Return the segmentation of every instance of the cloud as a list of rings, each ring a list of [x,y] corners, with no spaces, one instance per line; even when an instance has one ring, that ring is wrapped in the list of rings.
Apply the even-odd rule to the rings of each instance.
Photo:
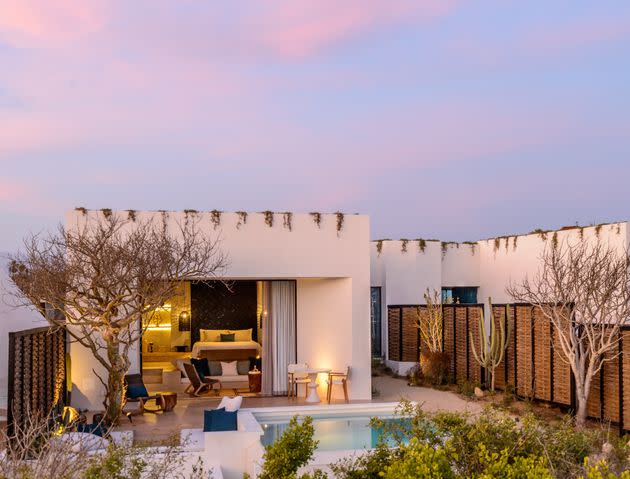
[[[0,5],[0,39],[19,47],[52,47],[66,45],[83,36],[101,29],[105,22],[105,4],[100,0],[23,0],[15,1],[7,0]]]
[[[456,4],[454,1],[442,0],[409,1],[405,0],[386,1],[378,0],[348,0],[341,2],[334,0],[296,0],[288,2],[267,1],[267,13],[262,19],[262,27],[261,39],[262,43],[281,56],[288,58],[303,58],[320,52],[326,48],[364,33],[402,21],[433,19],[449,13]]]

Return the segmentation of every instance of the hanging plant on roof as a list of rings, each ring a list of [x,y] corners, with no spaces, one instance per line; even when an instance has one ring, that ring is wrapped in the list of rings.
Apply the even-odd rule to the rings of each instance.
[[[471,241],[465,241],[464,244],[466,244],[470,246],[471,252],[474,257],[475,254],[475,249],[476,243]]]
[[[271,210],[267,210],[262,212],[264,216],[264,220],[268,227],[273,227],[274,219],[274,214]]]
[[[498,251],[500,248],[500,237],[498,237],[494,239],[494,253],[498,252]]]
[[[238,221],[236,227],[238,230],[243,225],[247,223],[247,219],[248,213],[244,211],[237,211],[238,219]]]
[[[597,226],[596,224],[595,231],[596,237],[599,239],[600,234],[602,226],[602,224],[598,224]]]
[[[87,209],[84,207],[76,207],[75,210],[81,212],[84,216],[87,215]]]
[[[289,230],[290,231],[292,231],[292,212],[284,212],[283,215],[283,226]]]
[[[401,251],[404,253],[408,252],[407,251],[407,247],[409,240],[407,239],[401,239]]]
[[[133,222],[137,221],[136,220],[136,211],[134,210],[127,210],[128,215],[128,219]]]
[[[336,212],[336,221],[337,219],[336,226],[337,234],[339,235],[343,227],[344,221],[344,213],[340,212]]]
[[[312,216],[314,223],[318,226],[316,227],[321,228],[321,226],[322,216],[320,212],[311,212],[310,215]]]
[[[448,243],[446,242],[441,242],[441,246],[442,256],[443,258],[446,254],[448,249]]]
[[[584,228],[585,227],[581,226],[579,228],[579,234],[580,240],[583,240],[584,238]]]
[[[222,211],[214,209],[210,213],[210,218],[215,230],[220,224]]]
[[[383,245],[383,240],[377,240],[376,243],[376,248],[377,254],[379,257],[382,251]]]
[[[554,232],[552,236],[552,245],[553,249],[557,249],[558,247],[558,236],[557,232]]]
[[[112,215],[112,210],[108,208],[104,208],[100,210],[105,218],[110,218]]]
[[[616,233],[618,236],[621,232],[621,225],[622,224],[618,223],[616,229]]]
[[[426,246],[426,241],[427,240],[419,238],[421,239],[417,239],[418,247],[420,252],[423,253],[425,252]]]

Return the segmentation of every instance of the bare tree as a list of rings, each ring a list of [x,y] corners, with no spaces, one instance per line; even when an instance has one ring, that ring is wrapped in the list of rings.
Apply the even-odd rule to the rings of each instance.
[[[75,228],[59,227],[58,231],[45,237],[33,235],[25,239],[23,251],[11,257],[10,276],[15,285],[22,303],[36,306],[51,324],[65,328],[72,339],[90,350],[95,358],[106,371],[106,378],[93,371],[105,387],[105,420],[112,425],[118,421],[124,404],[124,376],[130,368],[129,352],[136,345],[156,310],[175,295],[181,281],[193,279],[205,280],[215,276],[226,267],[226,258],[219,248],[218,240],[201,233],[197,217],[187,217],[186,222],[168,225],[164,217],[140,222],[122,218],[115,214],[103,215],[87,218]],[[64,314],[50,314],[50,309]]]
[[[617,356],[620,327],[628,322],[630,311],[630,294],[628,269],[629,261],[627,251],[620,251],[601,242],[589,243],[580,241],[574,244],[564,243],[547,247],[542,256],[540,269],[532,279],[527,278],[519,284],[508,286],[508,293],[517,301],[529,303],[539,308],[543,316],[553,324],[556,337],[554,348],[560,348],[562,358],[569,364],[575,378],[577,402],[576,423],[579,427],[584,425],[587,415],[587,403],[593,378],[601,370],[603,363]]]
[[[450,365],[450,355],[443,351],[443,330],[444,326],[443,317],[443,308],[441,302],[441,296],[440,292],[435,290],[431,291],[427,288],[424,294],[424,299],[426,304],[426,308],[418,307],[416,313],[417,313],[416,324],[420,331],[420,335],[422,340],[423,348],[420,352],[420,368],[423,375],[436,385],[440,385],[444,383],[448,377]]]
[[[423,311],[423,308],[418,307],[417,312],[417,319],[416,324],[420,331],[422,341],[427,347],[430,352],[434,353],[443,352],[443,346],[442,342],[443,336],[443,313],[440,292],[434,289],[431,293],[428,287],[424,294],[426,306],[426,311]]]

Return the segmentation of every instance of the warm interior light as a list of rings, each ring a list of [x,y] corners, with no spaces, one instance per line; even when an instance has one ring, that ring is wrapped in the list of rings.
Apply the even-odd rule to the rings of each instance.
[[[168,323],[163,323],[165,324],[161,324],[153,326],[150,326],[146,329],[149,330],[171,330],[171,325]]]

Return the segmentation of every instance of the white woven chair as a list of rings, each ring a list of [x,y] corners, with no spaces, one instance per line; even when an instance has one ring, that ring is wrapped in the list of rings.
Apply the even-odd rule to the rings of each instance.
[[[287,397],[292,398],[290,397],[296,398],[298,393],[298,386],[302,383],[305,387],[305,398],[308,390],[308,384],[310,383],[310,379],[306,371],[308,368],[308,364],[304,363],[297,363],[287,365],[288,377],[288,392]]]
[[[334,385],[340,385],[343,387],[345,402],[348,403],[349,401],[347,386],[347,383],[350,372],[350,367],[348,366],[345,371],[341,372],[332,371],[328,374],[327,385],[327,400],[330,404],[332,395],[332,390]]]

